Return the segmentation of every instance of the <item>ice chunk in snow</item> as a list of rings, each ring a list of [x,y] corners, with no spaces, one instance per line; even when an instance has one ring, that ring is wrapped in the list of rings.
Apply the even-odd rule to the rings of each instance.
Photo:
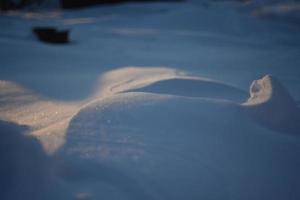
[[[300,129],[299,123],[300,119],[299,109],[296,103],[290,95],[286,88],[274,77],[270,75],[266,75],[261,79],[253,81],[253,82],[250,88],[250,97],[244,105],[247,112],[252,116],[254,120],[272,129],[284,132],[291,133],[299,133]]]

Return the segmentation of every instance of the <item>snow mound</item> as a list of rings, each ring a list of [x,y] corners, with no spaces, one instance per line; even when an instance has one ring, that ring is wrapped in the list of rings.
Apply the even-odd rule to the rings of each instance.
[[[213,167],[208,167],[206,161],[201,159],[208,133],[213,135],[221,129],[214,126],[215,123],[226,130],[223,125],[227,123],[223,119],[231,119],[235,109],[231,109],[231,104],[227,102],[219,103],[229,106],[222,106],[203,99],[137,92],[129,92],[115,95],[93,102],[79,112],[71,121],[66,136],[66,144],[59,150],[59,155],[76,156],[82,159],[93,160],[110,164],[124,170],[126,174],[139,182],[144,190],[151,194],[152,199],[182,199],[186,197],[190,199],[228,199],[228,193],[218,170]],[[101,189],[92,191],[96,196]],[[207,113],[221,113],[218,116]],[[211,148],[208,152],[214,151]],[[190,163],[188,167],[185,163]],[[218,192],[213,191],[217,188]],[[122,198],[134,199],[129,197]]]
[[[148,194],[147,199],[228,199],[233,196],[237,199],[281,199],[288,196],[300,197],[298,190],[291,189],[290,185],[297,186],[299,176],[294,173],[299,164],[297,157],[299,146],[296,141],[283,134],[269,134],[274,132],[267,128],[264,123],[257,124],[246,115],[255,109],[259,111],[265,109],[264,104],[279,100],[289,104],[286,99],[291,99],[279,82],[269,76],[267,76],[261,80],[256,81],[251,88],[251,97],[247,103],[241,105],[233,102],[220,99],[192,97],[153,93],[137,92],[130,92],[118,93],[104,98],[100,98],[87,105],[78,112],[71,121],[67,131],[65,144],[57,153],[62,156],[73,156],[83,160],[99,162],[119,169],[141,186],[139,190]],[[92,187],[88,190],[96,198],[101,197],[101,188]],[[118,186],[108,180],[117,190],[123,189],[123,185]],[[136,199],[128,194],[122,198]],[[268,188],[280,188],[280,190],[272,190]],[[282,177],[274,181],[274,177]],[[243,181],[247,179],[247,185]],[[111,194],[107,194],[109,198]]]
[[[266,75],[261,79],[253,81],[250,88],[250,97],[247,102],[243,104],[247,112],[252,116],[254,120],[272,129],[284,132],[291,133],[298,133],[300,129],[299,123],[300,119],[299,109],[296,103],[290,95],[286,88],[274,77],[270,75]]]
[[[296,125],[299,119],[297,104],[277,79],[267,76],[252,83],[250,91],[250,97],[246,103],[239,104],[236,99],[246,95],[243,92],[225,84],[199,77],[189,77],[171,68],[143,68],[129,67],[108,72],[101,77],[96,92],[83,102],[62,102],[46,99],[16,84],[6,81],[0,81],[0,118],[29,126],[31,131],[59,158],[64,159],[59,177],[66,182],[73,194],[86,195],[95,199],[166,199],[229,199],[233,196],[237,199],[263,199],[283,199],[287,196],[299,197],[298,187],[300,178],[295,172],[299,167],[299,140],[286,134],[273,134],[274,130],[283,133],[295,133],[300,129]],[[282,188],[275,191],[268,188]],[[248,184],[243,184],[246,179]]]

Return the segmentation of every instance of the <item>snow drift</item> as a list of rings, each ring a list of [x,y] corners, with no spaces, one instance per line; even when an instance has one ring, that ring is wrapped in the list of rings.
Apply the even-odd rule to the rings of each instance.
[[[123,170],[146,190],[149,199],[180,199],[184,198],[195,199],[266,199],[280,199],[284,198],[297,199],[300,195],[297,191],[298,177],[294,172],[300,161],[295,156],[299,150],[297,142],[284,135],[291,132],[273,126],[270,130],[270,124],[280,123],[280,127],[284,127],[289,120],[298,120],[297,116],[290,115],[295,105],[292,99],[284,87],[276,79],[266,76],[254,82],[251,87],[251,96],[247,103],[241,104],[221,98],[213,98],[170,95],[161,92],[168,93],[163,83],[161,89],[158,83],[156,88],[149,93],[145,93],[141,87],[136,92],[125,92],[96,100],[82,108],[80,112],[74,116],[67,131],[66,143],[57,154],[65,156],[74,156],[87,161],[92,160],[111,164]],[[100,187],[94,187],[86,190],[96,198],[100,198]],[[284,116],[280,113],[280,118],[273,118],[281,109],[287,112]],[[261,122],[261,116],[251,113],[262,113],[269,120]],[[270,159],[274,154],[278,155],[278,160]],[[123,198],[131,199],[133,197],[124,195]],[[273,129],[284,134],[274,133]],[[215,90],[214,83],[210,89]],[[275,191],[270,188],[281,188]],[[196,82],[197,86],[202,82]],[[298,132],[297,126],[294,132]],[[270,135],[278,135],[274,138]],[[254,119],[250,120],[249,115]],[[280,103],[281,108],[277,108]],[[272,110],[268,109],[270,105]]]
[[[281,83],[272,76],[266,76],[259,80],[253,82],[250,88],[250,97],[247,102],[245,92],[232,86],[205,78],[186,75],[182,72],[168,68],[134,68],[130,67],[111,71],[101,76],[99,82],[100,86],[95,88],[95,92],[84,100],[77,102],[60,102],[43,98],[29,90],[10,82],[1,81],[1,118],[30,126],[29,133],[39,138],[46,148],[52,146],[51,152],[57,159],[50,161],[56,166],[50,177],[55,179],[54,184],[63,184],[69,196],[79,199],[86,198],[97,199],[101,198],[114,199],[245,199],[299,199],[300,195],[298,189],[300,177],[296,172],[300,165],[298,157],[299,153],[299,141],[289,133],[298,133],[299,127],[295,125],[299,120],[298,108],[295,102]],[[64,192],[54,190],[53,192],[59,199]],[[24,192],[32,191],[31,188],[24,188]]]
[[[37,141],[21,136],[24,130],[12,130],[0,123],[1,143],[1,189],[0,199],[34,198],[39,199],[110,199],[114,200],[157,199],[196,199],[265,200],[300,199],[299,155],[300,151],[298,119],[298,110],[294,99],[299,99],[299,48],[298,3],[288,5],[278,0],[229,1],[189,0],[181,4],[160,3],[144,4],[131,3],[109,7],[95,7],[78,11],[67,11],[58,9],[58,0],[44,1],[55,9],[45,6],[46,13],[38,8],[2,14],[0,21],[4,28],[0,29],[0,52],[1,56],[0,79],[5,80],[0,82],[0,119],[14,122],[13,126],[26,125],[28,134],[38,138],[49,156],[43,152]],[[64,46],[48,45],[35,40],[30,30],[37,26],[53,26],[64,29],[71,29],[73,44]],[[279,78],[266,77],[253,84],[248,102],[247,87],[252,80],[268,72]],[[160,68],[135,67],[116,69],[117,66],[171,66],[175,68]],[[258,16],[270,16],[272,20],[265,20]]]

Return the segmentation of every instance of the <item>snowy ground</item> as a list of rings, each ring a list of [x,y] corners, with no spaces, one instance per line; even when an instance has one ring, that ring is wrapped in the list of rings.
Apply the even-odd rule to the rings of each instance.
[[[300,200],[300,139],[300,114],[299,110],[300,90],[300,50],[299,3],[268,1],[241,2],[237,1],[201,1],[191,0],[184,3],[162,3],[140,4],[132,3],[115,6],[94,7],[75,11],[58,10],[11,12],[0,15],[0,112],[2,140],[0,144],[0,199],[195,199],[259,199],[283,199]],[[32,26],[53,26],[71,30],[71,45],[52,45],[40,42],[31,33]],[[23,133],[34,136],[30,138],[24,137]]]

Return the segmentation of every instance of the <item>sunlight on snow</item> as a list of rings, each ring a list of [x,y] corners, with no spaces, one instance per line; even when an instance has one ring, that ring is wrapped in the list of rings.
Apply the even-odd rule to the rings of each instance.
[[[31,129],[31,134],[39,138],[47,152],[51,153],[55,152],[58,148],[64,144],[65,133],[70,121],[75,114],[87,104],[96,100],[102,98],[130,89],[148,84],[155,81],[176,76],[176,70],[168,68],[143,68],[129,67],[110,71],[99,78],[99,82],[94,94],[84,100],[75,102],[59,101],[44,98],[25,88],[15,83],[8,81],[0,81],[0,119],[14,122],[21,125],[28,125]]]

